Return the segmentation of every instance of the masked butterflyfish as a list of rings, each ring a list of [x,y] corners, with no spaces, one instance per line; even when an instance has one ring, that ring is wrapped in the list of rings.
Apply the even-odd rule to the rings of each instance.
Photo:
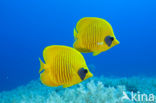
[[[118,44],[119,44],[119,42],[116,38],[113,32],[113,30],[110,24],[105,20],[101,18],[91,17],[87,17],[80,19],[77,23],[76,28],[74,28],[74,37],[75,41],[73,45],[74,48],[83,53],[86,53],[93,52],[94,57],[95,56],[102,52],[107,50],[113,47]]]
[[[53,45],[54,46],[49,46],[44,49],[43,52],[44,64],[39,58],[40,62],[40,68],[39,72],[40,74],[40,79],[43,84],[48,86],[55,87],[59,86],[63,86],[63,88],[69,87],[76,84],[80,83],[80,82],[89,78],[93,76],[93,75],[89,70],[87,66],[84,58],[80,52],[73,48],[65,46]]]

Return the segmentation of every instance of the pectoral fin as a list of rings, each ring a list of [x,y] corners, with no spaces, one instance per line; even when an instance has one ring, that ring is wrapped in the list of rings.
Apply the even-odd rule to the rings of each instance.
[[[66,88],[72,86],[71,84],[65,84],[64,83],[63,88]]]
[[[94,53],[93,51],[93,56],[95,56],[101,53],[101,51],[95,51]]]

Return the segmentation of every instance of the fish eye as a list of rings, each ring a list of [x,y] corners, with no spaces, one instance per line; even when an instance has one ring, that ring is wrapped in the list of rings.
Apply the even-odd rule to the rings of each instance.
[[[84,73],[88,73],[88,70],[86,69],[84,69]]]
[[[113,42],[114,38],[114,37],[110,37],[110,38]]]

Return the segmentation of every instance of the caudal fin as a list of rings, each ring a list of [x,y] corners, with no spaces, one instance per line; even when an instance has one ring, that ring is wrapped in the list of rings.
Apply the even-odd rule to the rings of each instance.
[[[74,29],[74,40],[78,39],[77,38],[77,32],[75,28]]]
[[[44,64],[40,58],[39,57],[40,64],[40,68],[39,73],[41,73],[44,69]]]

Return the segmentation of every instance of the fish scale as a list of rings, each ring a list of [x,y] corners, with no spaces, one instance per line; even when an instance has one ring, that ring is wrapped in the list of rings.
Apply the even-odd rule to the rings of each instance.
[[[93,33],[93,29],[87,31],[90,31],[86,33],[89,35],[88,36],[89,39],[87,39],[88,41],[89,43],[91,39],[92,39],[90,35],[91,33],[92,31]],[[87,43],[85,44],[89,47],[87,49],[91,48],[93,46]],[[89,25],[89,29],[91,26],[92,25]]]
[[[65,72],[67,83],[69,82],[69,77],[68,73],[69,75],[68,70],[68,65],[66,63],[65,67],[65,71],[67,72]],[[66,57],[67,61],[69,56],[68,55],[68,52]]]
[[[56,69],[57,67],[57,72],[58,76],[57,74],[58,80],[58,84],[62,83],[61,82],[61,64],[62,66],[61,62],[62,64],[61,57],[62,56],[58,56],[57,65]]]
[[[60,56],[60,63],[59,67],[60,65],[59,72],[60,76],[59,74],[60,81],[62,84],[63,82],[63,78],[62,69],[62,65],[63,61],[62,60],[62,56]]]
[[[58,79],[58,83],[60,86],[60,56],[58,56],[57,65],[56,69],[57,67],[57,72],[58,76],[57,74]]]
[[[62,64],[61,67],[61,73],[62,77],[61,75],[62,79],[61,77],[62,80],[62,84],[63,83],[65,82],[64,69],[64,61],[62,55],[61,58],[62,63],[60,64]],[[63,53],[64,53],[64,52],[63,51]]]
[[[87,44],[88,40],[89,39],[85,39],[85,45],[87,45],[87,46],[87,50],[89,48],[89,44],[88,46]],[[89,33],[87,31],[86,36],[86,38],[89,38]]]
[[[63,56],[60,56],[61,58],[60,62],[61,60],[61,66],[60,70],[61,78],[60,76],[61,80],[60,80],[63,84],[65,82],[64,77],[65,79],[64,72],[64,67],[63,69],[64,63],[64,59],[63,61],[64,54],[64,50],[62,50],[62,52]]]
[[[56,63],[56,68],[55,66],[56,70],[56,74],[55,74],[57,78],[57,82],[59,85],[59,61],[58,63],[59,59],[59,57],[57,57],[58,60],[56,60],[57,62]]]
[[[69,76],[68,69],[68,65],[66,64],[65,68],[66,66],[66,74],[65,72],[67,79],[67,84],[69,81]],[[68,56],[69,58],[68,54],[68,52],[66,58],[68,62]]]
[[[70,58],[71,60],[70,56],[71,58],[71,53],[68,53],[69,57],[68,55],[69,58],[68,59],[69,63],[68,67],[69,73],[68,74],[71,81],[72,79],[71,80],[72,77],[72,70],[73,68],[71,66],[71,62]]]
[[[70,61],[69,57],[71,56],[69,54],[71,53],[66,53],[67,57],[68,66],[66,63],[67,67],[66,69],[67,71],[66,75],[67,74],[68,81],[70,81],[70,73],[71,75],[70,68],[70,62],[68,61]]]
[[[69,78],[68,74],[70,74],[70,72],[68,72],[68,67],[66,63],[65,65],[65,70],[64,75],[65,73],[65,79],[67,83],[69,82]],[[65,52],[67,56],[66,57],[66,58],[70,57],[67,55],[69,54]],[[66,59],[68,63],[69,65],[68,59]]]
[[[95,38],[95,36],[96,28],[92,23],[93,35],[93,41],[92,48],[94,48]],[[95,29],[93,29],[94,27]]]
[[[63,83],[67,82],[66,81],[66,77],[65,75],[66,71],[65,73],[65,67],[63,67],[64,63],[63,61],[65,60],[62,58],[62,69],[63,79]],[[65,50],[61,51],[64,52],[62,54],[66,53],[63,51]]]

